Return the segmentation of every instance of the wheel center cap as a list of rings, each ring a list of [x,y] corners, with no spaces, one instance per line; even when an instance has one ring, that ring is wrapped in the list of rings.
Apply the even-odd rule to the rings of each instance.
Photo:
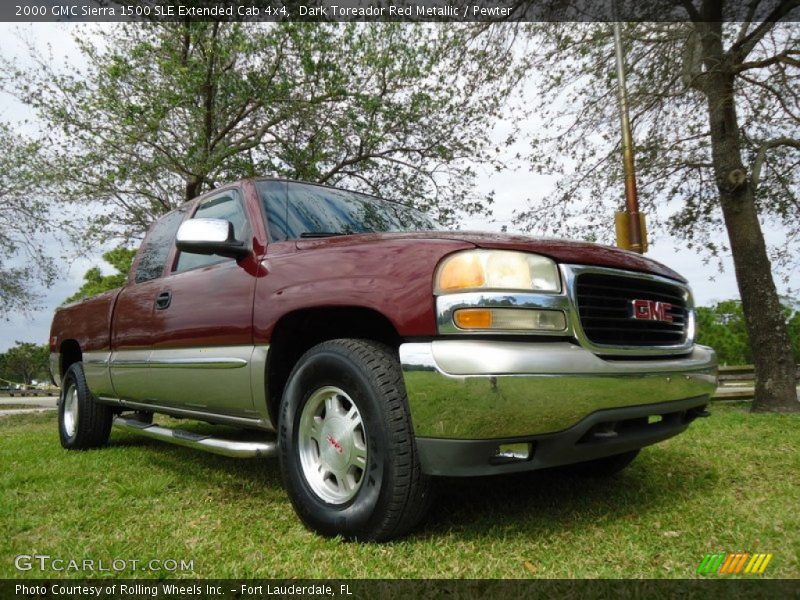
[[[340,454],[344,453],[343,452],[343,448],[341,445],[332,435],[328,434],[327,436],[327,440],[332,447]]]
[[[321,458],[331,467],[338,470],[344,468],[348,463],[352,444],[346,429],[346,422],[340,418],[329,418],[324,424],[322,430],[322,442],[320,450]]]

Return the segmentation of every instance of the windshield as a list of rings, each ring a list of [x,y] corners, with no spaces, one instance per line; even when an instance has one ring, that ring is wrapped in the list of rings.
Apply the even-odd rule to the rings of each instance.
[[[257,181],[256,186],[265,208],[269,223],[270,235],[273,241],[334,235],[381,232],[398,232],[436,230],[441,229],[433,220],[421,212],[402,205],[359,193],[309,184],[280,181]]]

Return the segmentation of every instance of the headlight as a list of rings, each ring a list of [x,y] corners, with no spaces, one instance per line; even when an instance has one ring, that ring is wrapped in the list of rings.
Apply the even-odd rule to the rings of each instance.
[[[460,252],[447,257],[438,267],[435,280],[434,293],[437,295],[455,292],[485,290],[510,290],[548,292],[560,292],[560,280],[555,262],[548,258],[536,254],[514,251],[477,249]]]

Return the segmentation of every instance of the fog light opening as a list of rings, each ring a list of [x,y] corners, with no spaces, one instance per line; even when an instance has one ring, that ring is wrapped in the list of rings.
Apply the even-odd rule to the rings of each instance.
[[[617,426],[617,422],[607,422],[596,425],[591,431],[592,437],[597,440],[606,440],[618,437]]]
[[[507,444],[499,444],[492,459],[492,462],[505,462],[526,461],[530,459],[532,455],[532,443],[511,443]]]

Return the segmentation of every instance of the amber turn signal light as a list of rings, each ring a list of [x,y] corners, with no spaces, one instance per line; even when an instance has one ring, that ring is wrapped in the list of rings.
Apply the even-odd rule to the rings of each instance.
[[[490,329],[492,326],[492,313],[490,309],[462,309],[454,312],[454,322],[459,328],[466,329]]]
[[[507,308],[463,308],[455,311],[453,315],[453,321],[458,328],[465,330],[535,331],[565,331],[567,324],[564,312],[560,310]]]

